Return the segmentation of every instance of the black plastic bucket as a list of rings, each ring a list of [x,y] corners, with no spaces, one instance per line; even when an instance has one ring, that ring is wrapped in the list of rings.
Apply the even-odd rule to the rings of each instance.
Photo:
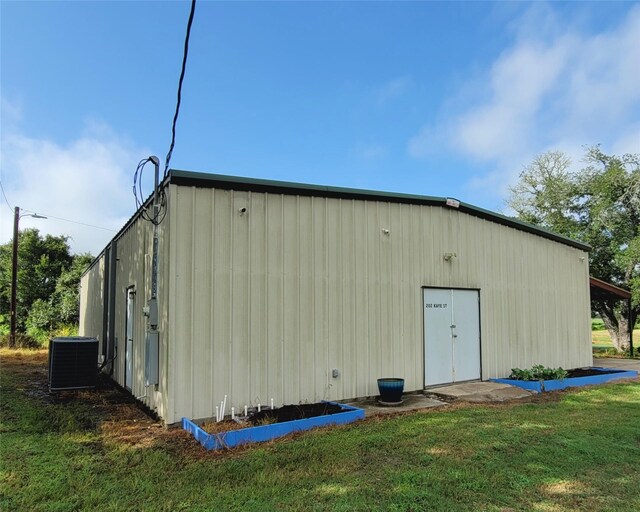
[[[390,403],[402,401],[402,395],[404,387],[404,379],[400,378],[381,378],[377,380],[380,396],[380,401]]]

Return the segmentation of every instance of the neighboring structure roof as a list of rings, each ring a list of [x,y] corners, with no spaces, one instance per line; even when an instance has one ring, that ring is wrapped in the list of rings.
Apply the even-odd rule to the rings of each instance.
[[[632,295],[630,291],[624,289],[602,280],[590,276],[590,282],[591,300],[609,300],[611,299],[616,300],[630,299]]]
[[[590,251],[591,247],[586,244],[566,237],[534,225],[462,202],[455,200],[458,206],[451,206],[449,198],[346,188],[249,178],[176,170],[171,169],[166,182],[178,185],[261,192],[297,195],[380,201],[410,204],[415,204],[453,208],[465,213],[516,229],[530,233],[586,251]]]

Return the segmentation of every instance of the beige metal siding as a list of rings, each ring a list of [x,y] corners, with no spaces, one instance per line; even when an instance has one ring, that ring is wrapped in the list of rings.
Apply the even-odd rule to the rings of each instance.
[[[507,375],[511,367],[538,364],[568,367],[590,365],[588,265],[584,251],[446,208],[392,203],[171,186],[171,233],[169,266],[170,356],[170,403],[166,421],[212,416],[226,393],[234,407],[275,399],[276,404],[377,395],[377,377],[404,376],[407,390],[423,388],[422,286],[480,288],[483,379]],[[458,255],[450,264],[442,256],[449,251]],[[330,377],[334,367],[341,373],[338,379]]]
[[[135,289],[135,296],[133,326],[132,369],[131,393],[164,418],[167,406],[168,369],[167,364],[168,342],[167,329],[168,307],[166,283],[164,277],[168,272],[168,243],[162,235],[167,231],[168,216],[160,226],[158,299],[160,320],[159,376],[160,380],[158,387],[145,385],[144,379],[145,363],[145,344],[147,321],[142,309],[146,306],[151,293],[151,277],[153,234],[153,224],[141,219],[136,220],[117,240],[115,330],[117,353],[114,375],[114,379],[121,385],[125,385],[126,302],[127,292],[131,286]]]
[[[95,262],[91,268],[81,277],[80,289],[79,335],[83,336],[96,337],[100,343],[100,351],[102,347],[104,296],[103,283],[104,285],[104,256],[100,256],[99,260]]]
[[[133,320],[132,377],[131,393],[138,398],[162,417],[166,415],[168,396],[168,337],[167,333],[168,317],[168,291],[165,278],[169,273],[168,256],[169,252],[168,231],[169,215],[160,226],[159,282],[158,286],[160,323],[159,376],[160,380],[157,390],[154,386],[146,387],[144,381],[145,359],[145,339],[147,320],[142,311],[150,296],[153,229],[152,223],[137,219],[117,239],[116,261],[115,306],[115,317],[114,321],[116,345],[113,379],[121,385],[125,385],[126,302],[128,289],[132,286],[135,290],[135,307]],[[104,287],[105,258],[103,255],[83,277],[81,283],[80,335],[102,337],[104,303],[105,299]]]
[[[133,324],[132,361],[132,382],[128,383],[134,396],[146,395],[143,382],[145,331],[146,319],[142,312],[150,286],[147,274],[149,270],[148,257],[150,253],[146,230],[142,222],[137,221],[117,239],[117,243],[115,319],[116,357],[114,374],[115,381],[124,386],[125,380],[126,309],[127,291],[131,286],[135,290]]]

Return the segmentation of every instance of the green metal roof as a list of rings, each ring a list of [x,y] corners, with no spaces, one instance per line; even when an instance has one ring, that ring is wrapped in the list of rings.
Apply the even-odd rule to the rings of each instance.
[[[532,225],[513,218],[459,201],[459,207],[449,206],[445,197],[438,197],[360,189],[327,186],[241,177],[177,170],[171,169],[167,181],[175,185],[202,187],[296,195],[393,202],[398,203],[427,205],[455,209],[464,213],[536,235],[586,251],[590,251],[591,247],[585,243],[574,240],[537,226]]]

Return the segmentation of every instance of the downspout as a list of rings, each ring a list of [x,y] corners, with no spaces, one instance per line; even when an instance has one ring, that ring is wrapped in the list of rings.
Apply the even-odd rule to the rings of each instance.
[[[109,278],[110,256],[110,246],[106,246],[104,253],[104,260],[103,283],[102,289],[103,295],[103,311],[102,328],[101,339],[103,362],[105,363],[109,360],[108,355],[108,318],[109,290]]]
[[[115,295],[116,291],[116,275],[117,253],[117,241],[113,240],[110,247],[109,282],[108,309],[108,340],[107,361],[111,362],[108,373],[109,376],[112,376],[114,372],[114,366],[113,361],[115,358],[116,343],[115,334],[115,305],[116,299]]]

